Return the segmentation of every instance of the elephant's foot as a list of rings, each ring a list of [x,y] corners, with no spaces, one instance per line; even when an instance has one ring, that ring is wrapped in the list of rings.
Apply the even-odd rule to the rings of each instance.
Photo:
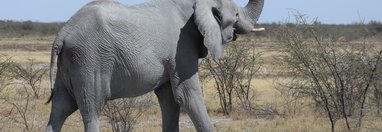
[[[99,119],[97,118],[98,119],[94,119],[90,121],[86,121],[86,122],[84,121],[85,128],[85,132],[99,132]]]

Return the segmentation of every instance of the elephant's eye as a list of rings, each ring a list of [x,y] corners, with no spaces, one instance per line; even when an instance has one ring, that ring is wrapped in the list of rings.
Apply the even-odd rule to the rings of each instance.
[[[219,10],[215,8],[212,9],[213,15],[214,17],[221,27],[222,21],[222,16]]]
[[[214,15],[214,16],[216,20],[219,24],[220,26],[222,24],[222,20],[220,16]]]

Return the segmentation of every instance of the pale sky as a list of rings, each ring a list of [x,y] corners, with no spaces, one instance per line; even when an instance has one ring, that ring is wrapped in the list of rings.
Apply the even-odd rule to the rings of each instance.
[[[367,22],[371,20],[382,21],[382,0],[265,0],[265,5],[262,16],[261,16],[259,21],[260,23],[271,22],[285,22],[294,20],[289,10],[295,9],[304,14],[308,15],[310,19],[318,18],[318,20],[324,23],[335,24],[346,24],[358,22],[363,19]],[[78,10],[91,0],[1,0],[0,9],[0,20],[15,20],[22,21],[29,20],[41,22],[62,22],[66,21]],[[116,0],[126,4],[135,4],[144,2],[149,0]],[[239,5],[243,6],[246,4],[247,0],[235,0]]]

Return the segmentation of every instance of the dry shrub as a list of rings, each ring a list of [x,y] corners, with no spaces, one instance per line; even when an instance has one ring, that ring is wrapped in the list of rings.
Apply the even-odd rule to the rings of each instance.
[[[1,114],[1,120],[7,122],[11,122],[14,124],[23,126],[24,131],[28,131],[35,130],[42,127],[41,124],[41,118],[39,118],[37,105],[42,102],[37,101],[38,97],[41,95],[42,83],[41,83],[47,69],[44,67],[36,67],[36,63],[31,59],[28,64],[20,64],[12,62],[10,59],[1,59],[0,66],[2,70],[3,78],[12,78],[12,80],[1,80],[9,85],[2,85],[2,89],[0,93],[0,99],[3,103],[4,110],[7,114]],[[6,66],[5,68],[2,66]]]
[[[297,22],[294,26],[285,26],[280,28],[279,37],[281,43],[284,47],[283,51],[286,55],[284,59],[292,75],[292,80],[282,85],[283,90],[294,99],[310,99],[317,110],[327,116],[331,124],[332,131],[335,131],[335,123],[338,121],[343,121],[346,127],[347,131],[359,131],[362,124],[362,119],[365,115],[366,101],[372,85],[376,80],[377,71],[381,62],[382,50],[371,46],[365,40],[361,43],[351,42],[341,42],[328,38],[326,34],[320,34],[320,28],[314,24],[309,24],[304,16],[296,14]]]
[[[202,79],[212,79],[214,82],[217,94],[218,95],[221,109],[223,114],[229,115],[233,108],[235,103],[234,101],[236,98],[239,102],[241,107],[250,111],[254,108],[255,91],[253,91],[252,80],[254,76],[259,70],[262,63],[261,58],[260,60],[261,53],[256,50],[253,43],[247,43],[238,41],[226,46],[225,51],[225,55],[222,59],[216,60],[209,57],[204,59],[201,64],[201,73]]]
[[[152,97],[147,94],[145,95],[133,98],[125,98],[108,101],[103,110],[103,115],[107,117],[112,128],[112,132],[126,132],[133,131],[139,120],[138,120],[153,104]]]

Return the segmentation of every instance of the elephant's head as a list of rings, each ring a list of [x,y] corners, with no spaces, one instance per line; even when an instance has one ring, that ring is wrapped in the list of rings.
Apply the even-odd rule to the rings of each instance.
[[[231,0],[197,0],[194,8],[195,12],[194,11],[195,22],[200,32],[204,38],[204,45],[212,54],[215,59],[223,57],[224,44],[232,41],[235,37],[235,32],[242,34],[249,33],[254,27],[261,13],[263,5],[264,0],[250,0],[247,5],[243,8],[238,6]]]

